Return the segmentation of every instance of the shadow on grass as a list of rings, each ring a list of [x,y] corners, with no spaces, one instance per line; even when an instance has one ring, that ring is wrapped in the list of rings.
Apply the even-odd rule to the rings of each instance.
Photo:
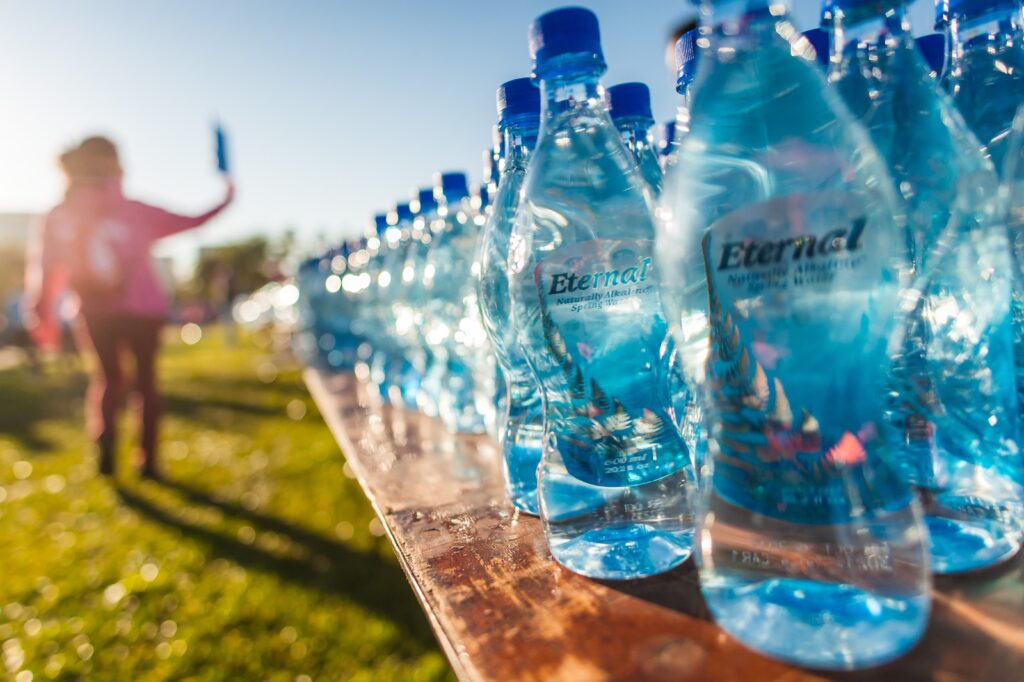
[[[60,444],[48,436],[40,423],[46,420],[81,420],[82,402],[88,379],[80,369],[52,368],[43,372],[33,371],[23,367],[0,371],[0,435],[8,436],[14,440],[24,449],[34,454],[41,454],[58,450]]]
[[[240,401],[198,396],[187,396],[171,393],[165,393],[161,398],[162,407],[165,412],[177,416],[194,420],[203,420],[211,417],[219,411],[222,415],[226,411],[238,414],[258,417],[273,416],[278,416],[283,413],[283,408],[278,405],[263,405]]]
[[[251,522],[261,530],[274,532],[302,550],[303,557],[281,555],[241,541],[227,531],[196,524],[184,519],[175,505],[160,502],[120,484],[115,489],[123,504],[155,522],[177,530],[183,534],[208,546],[210,555],[231,560],[246,569],[271,572],[281,579],[343,597],[389,620],[400,629],[415,652],[437,647],[436,641],[416,603],[408,598],[409,586],[400,568],[371,552],[361,552],[280,519],[251,511],[237,505],[219,500],[178,482],[164,481],[160,485],[179,493],[190,502],[215,508],[225,513]]]

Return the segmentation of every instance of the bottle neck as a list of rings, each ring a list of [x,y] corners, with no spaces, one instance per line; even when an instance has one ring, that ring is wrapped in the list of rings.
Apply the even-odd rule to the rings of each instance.
[[[897,49],[916,49],[913,40],[913,34],[905,6],[897,0],[884,15],[880,15],[876,5],[867,12],[853,11],[847,14],[840,10],[835,13],[833,21],[833,38],[830,62],[833,81],[854,69],[869,78],[886,70],[887,55]]]
[[[546,122],[569,111],[584,109],[604,109],[604,92],[600,82],[600,70],[585,70],[551,75],[541,80],[542,117]],[[509,153],[506,148],[506,158]]]
[[[735,40],[747,37],[751,28],[759,24],[767,22],[773,23],[787,17],[787,9],[784,0],[702,0],[701,5],[701,24],[704,29],[701,35],[710,35],[714,37]]]
[[[967,52],[979,50],[990,51],[1003,49],[1009,42],[1015,42],[1019,47],[1024,36],[1024,19],[1020,5],[1007,3],[1007,6],[997,7],[975,16],[966,15],[954,16],[948,23],[949,66],[954,71],[958,68]]]
[[[620,134],[627,149],[636,157],[640,153],[653,148],[651,130],[654,122],[649,119],[638,117],[634,118],[630,117],[613,121]]]
[[[521,120],[508,123],[504,128],[505,152],[504,163],[502,169],[502,175],[510,172],[525,171],[528,162],[528,158],[536,144],[539,124],[539,118],[532,117],[525,117]]]

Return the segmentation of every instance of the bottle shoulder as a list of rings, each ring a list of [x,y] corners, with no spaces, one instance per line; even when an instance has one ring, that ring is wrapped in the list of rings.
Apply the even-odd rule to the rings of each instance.
[[[904,182],[925,186],[956,185],[968,176],[979,182],[989,180],[994,184],[994,171],[977,140],[951,98],[928,73],[925,64],[915,57],[887,60],[887,64],[869,70],[875,75],[865,78],[863,69],[855,68],[842,71],[834,84],[853,113],[866,129],[892,174],[897,187]]]

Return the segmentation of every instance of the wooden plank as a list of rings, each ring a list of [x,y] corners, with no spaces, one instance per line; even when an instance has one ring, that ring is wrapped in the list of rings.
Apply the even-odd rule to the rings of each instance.
[[[351,374],[335,374],[309,369],[304,376],[312,394],[389,535],[406,574],[459,678],[467,681],[552,680],[785,680],[990,680],[1000,682],[1024,678],[1024,560],[1020,557],[981,575],[937,579],[932,618],[922,643],[898,661],[870,670],[839,674],[797,669],[759,655],[743,647],[713,624],[702,599],[693,561],[665,575],[637,581],[593,581],[563,569],[548,554],[538,519],[517,513],[503,498],[498,448],[488,437],[451,435],[436,421],[416,413],[380,405]]]

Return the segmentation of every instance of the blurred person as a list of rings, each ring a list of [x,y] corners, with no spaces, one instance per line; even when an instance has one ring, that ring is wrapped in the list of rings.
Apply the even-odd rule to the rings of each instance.
[[[54,303],[66,286],[77,295],[76,342],[82,353],[94,357],[94,368],[86,398],[87,426],[99,449],[99,471],[105,475],[113,475],[117,417],[126,396],[121,355],[132,354],[135,367],[135,388],[141,398],[140,451],[141,474],[158,478],[157,436],[160,401],[156,385],[155,366],[160,334],[170,311],[168,299],[151,264],[150,249],[157,240],[202,225],[225,209],[234,198],[234,184],[226,177],[226,196],[217,206],[198,216],[181,216],[125,197],[122,192],[122,171],[116,146],[105,137],[90,137],[60,155],[58,162],[67,182],[64,199],[44,217],[28,248],[26,321],[36,342],[43,347],[59,344],[60,326]]]

